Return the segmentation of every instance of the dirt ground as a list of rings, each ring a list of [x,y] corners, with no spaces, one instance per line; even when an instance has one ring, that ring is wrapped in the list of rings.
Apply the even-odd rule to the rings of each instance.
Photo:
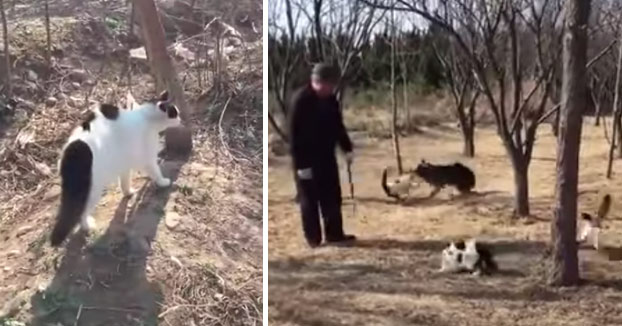
[[[12,95],[19,104],[8,113],[0,96],[0,326],[48,325],[138,326],[167,325],[260,325],[262,318],[262,81],[261,2],[241,0],[224,3],[200,2],[193,8],[182,0],[158,1],[169,41],[193,50],[199,47],[206,57],[189,63],[187,51],[181,56],[170,50],[192,111],[193,151],[189,157],[173,157],[163,153],[161,160],[162,173],[173,181],[172,188],[158,189],[143,174],[133,173],[134,198],[123,199],[118,185],[110,187],[93,213],[98,227],[90,235],[75,232],[60,249],[50,248],[49,235],[61,199],[57,163],[61,146],[95,100],[120,105],[130,89],[139,103],[154,96],[155,84],[146,60],[128,60],[129,50],[141,47],[139,27],[134,35],[128,33],[129,7],[127,1],[50,1],[53,67],[49,78],[45,78],[45,32],[41,6],[30,0],[17,0],[7,10],[11,39],[11,57],[14,62]],[[216,87],[212,73],[213,37],[203,33],[203,25],[218,16],[242,36],[227,41],[220,86]],[[192,16],[177,17],[184,10],[192,10]]]
[[[468,159],[461,156],[462,143],[458,131],[450,126],[423,129],[422,133],[401,140],[404,164],[410,168],[424,158],[432,162],[448,162],[459,160],[472,168],[477,176],[476,195],[450,198],[453,190],[445,189],[436,198],[426,199],[431,187],[421,184],[406,205],[399,205],[385,196],[379,184],[382,168],[395,165],[391,141],[368,138],[363,134],[352,136],[357,149],[353,168],[356,212],[352,208],[344,165],[341,177],[344,200],[343,211],[346,231],[356,234],[360,240],[351,247],[333,247],[307,248],[303,238],[298,208],[293,201],[294,191],[288,157],[270,157],[269,164],[269,325],[611,325],[622,325],[622,262],[610,261],[592,250],[584,248],[579,251],[581,275],[585,281],[583,287],[559,289],[548,287],[544,280],[555,180],[556,141],[547,125],[540,128],[529,177],[532,217],[517,221],[511,219],[513,179],[509,161],[493,128],[478,129],[476,135],[476,158]],[[580,168],[580,211],[596,212],[598,197],[610,191],[614,201],[606,233],[611,240],[622,239],[622,201],[616,196],[622,186],[622,160],[614,161],[614,180],[605,179],[608,147],[601,127],[593,127],[593,121],[586,121],[583,133]],[[479,278],[469,275],[439,275],[435,272],[440,266],[440,252],[447,241],[459,236],[474,236],[491,242],[501,270],[497,275]]]

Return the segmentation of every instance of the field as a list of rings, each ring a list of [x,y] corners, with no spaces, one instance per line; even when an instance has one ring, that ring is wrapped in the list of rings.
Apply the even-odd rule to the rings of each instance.
[[[192,6],[182,1],[157,1],[173,59],[192,111],[193,151],[189,157],[175,157],[164,151],[160,162],[164,176],[172,178],[173,187],[158,190],[145,175],[134,173],[132,183],[137,193],[132,199],[123,199],[118,185],[110,187],[93,213],[98,227],[88,236],[78,231],[59,249],[50,248],[49,237],[60,199],[60,183],[57,166],[61,147],[71,131],[95,103],[102,102],[124,106],[126,92],[130,89],[139,103],[158,94],[147,61],[139,56],[128,59],[131,51],[142,47],[140,26],[135,26],[132,34],[128,25],[130,9],[127,1],[50,1],[52,68],[49,72],[44,58],[46,43],[42,3],[17,0],[7,6],[11,50],[13,95],[19,104],[8,111],[0,97],[0,326],[45,325],[135,326],[170,325],[259,325],[262,318],[262,75],[261,2],[240,0],[219,4],[206,1]],[[203,32],[203,25],[217,17],[240,34],[234,39],[226,38],[220,81],[217,86],[212,70],[214,55],[214,36]],[[198,48],[205,57],[192,59]]]
[[[401,144],[405,166],[412,167],[424,158],[433,162],[461,161],[474,169],[477,177],[476,194],[469,196],[452,196],[452,189],[445,189],[434,198],[426,198],[432,188],[424,184],[419,186],[405,205],[399,205],[384,195],[380,185],[381,170],[386,166],[396,166],[390,139],[376,139],[363,132],[351,134],[357,150],[353,169],[356,211],[352,210],[344,164],[341,174],[345,231],[358,235],[359,241],[351,247],[333,247],[307,248],[302,233],[299,211],[294,201],[294,189],[289,158],[272,156],[269,160],[269,325],[489,325],[622,325],[622,262],[610,261],[590,249],[582,248],[579,253],[581,274],[585,282],[581,287],[555,288],[546,286],[547,253],[555,180],[556,141],[547,124],[540,128],[529,174],[531,214],[528,219],[512,220],[513,178],[509,161],[493,127],[483,127],[476,131],[476,158],[468,159],[461,156],[462,142],[455,125],[441,125],[422,129],[420,133],[402,139]],[[610,191],[614,202],[606,232],[611,240],[622,239],[622,203],[618,195],[622,186],[622,161],[614,161],[614,179],[605,179],[608,145],[601,127],[595,127],[590,119],[584,122],[580,164],[579,211],[596,212],[599,196]],[[440,266],[440,252],[447,241],[461,236],[474,236],[492,242],[501,270],[499,274],[480,278],[469,275],[439,275],[435,272]]]

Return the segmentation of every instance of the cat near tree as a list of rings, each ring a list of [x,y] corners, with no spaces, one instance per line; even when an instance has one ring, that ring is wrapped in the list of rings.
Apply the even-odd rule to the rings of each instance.
[[[124,110],[110,104],[101,104],[98,109],[91,111],[86,119],[72,133],[63,149],[59,163],[61,182],[61,203],[51,237],[51,246],[59,246],[63,242],[78,223],[84,231],[88,232],[96,226],[91,214],[101,197],[105,188],[118,179],[121,190],[125,196],[131,196],[134,191],[131,187],[130,176],[131,170],[143,170],[159,188],[171,186],[171,180],[163,176],[157,161],[159,146],[159,133],[171,127],[175,127],[181,124],[178,108],[170,102],[168,92],[164,91],[156,100],[138,105],[128,95],[128,109]]]

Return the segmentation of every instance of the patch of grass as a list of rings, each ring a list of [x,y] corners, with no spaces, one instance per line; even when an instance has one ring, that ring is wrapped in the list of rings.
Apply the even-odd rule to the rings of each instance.
[[[28,244],[28,246],[27,251],[32,252],[36,257],[40,257],[43,254],[46,241],[49,237],[49,232],[43,232],[38,238]]]
[[[26,324],[22,322],[9,318],[0,318],[0,326],[26,326]]]
[[[187,196],[192,196],[193,192],[193,188],[189,186],[185,185],[179,185],[178,188],[179,192],[184,195]]]
[[[122,22],[118,19],[114,17],[106,17],[105,20],[106,26],[110,29],[115,32],[119,31],[123,26]]]

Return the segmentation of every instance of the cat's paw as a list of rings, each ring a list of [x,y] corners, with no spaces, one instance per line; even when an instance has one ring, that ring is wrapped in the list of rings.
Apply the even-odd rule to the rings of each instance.
[[[156,183],[158,187],[169,187],[171,184],[171,180],[168,178],[164,178],[157,180]]]
[[[92,216],[89,215],[81,221],[81,230],[82,230],[88,233],[96,227],[96,225],[95,221]]]

